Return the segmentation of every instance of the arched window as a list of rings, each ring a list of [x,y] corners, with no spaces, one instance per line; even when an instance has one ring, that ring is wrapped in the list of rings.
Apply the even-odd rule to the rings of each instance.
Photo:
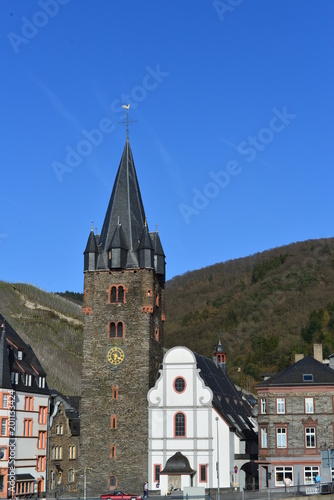
[[[110,302],[112,303],[116,302],[117,292],[117,288],[114,286],[113,285],[110,289]]]
[[[69,483],[74,482],[75,478],[74,471],[73,469],[69,469],[68,474],[68,481]]]
[[[109,325],[109,338],[120,338],[124,337],[124,327],[123,322],[110,322]]]
[[[124,301],[124,288],[123,286],[119,286],[118,289],[118,294],[117,301],[123,303]]]
[[[116,476],[113,475],[108,478],[108,489],[110,490],[114,490],[117,486],[117,480]]]
[[[184,413],[176,413],[174,417],[174,436],[177,437],[185,437],[186,433],[186,418]]]
[[[129,290],[123,286],[125,285],[111,285],[108,292],[108,303],[126,303],[126,292]]]

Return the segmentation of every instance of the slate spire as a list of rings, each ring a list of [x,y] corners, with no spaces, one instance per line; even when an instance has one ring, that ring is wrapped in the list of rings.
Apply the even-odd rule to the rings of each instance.
[[[148,268],[154,269],[160,280],[165,281],[165,257],[158,232],[150,233],[148,227],[131,149],[128,136],[125,145],[117,173],[100,235],[95,234],[91,231],[84,254],[84,271],[95,271],[110,269],[125,269]]]
[[[127,138],[113,188],[101,233],[99,242],[100,252],[107,252],[110,247],[115,231],[120,224],[128,251],[127,263],[127,267],[139,267],[137,252],[140,239],[143,231],[145,220],[145,214],[138,182],[129,139]]]

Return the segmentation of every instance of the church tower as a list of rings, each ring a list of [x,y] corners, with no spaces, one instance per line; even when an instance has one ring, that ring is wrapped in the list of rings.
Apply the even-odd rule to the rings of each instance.
[[[141,493],[143,483],[148,479],[148,409],[147,394],[149,389],[154,386],[162,359],[163,327],[165,318],[164,305],[165,257],[158,232],[149,232],[128,136],[125,144],[100,236],[91,229],[84,255],[84,321],[80,453],[80,468],[83,474],[83,488],[87,496],[97,496],[118,489],[132,493]]]

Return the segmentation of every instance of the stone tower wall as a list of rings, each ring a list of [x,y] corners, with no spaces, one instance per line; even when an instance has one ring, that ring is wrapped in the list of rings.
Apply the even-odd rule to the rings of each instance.
[[[87,486],[87,496],[96,496],[109,491],[109,478],[114,475],[117,480],[116,488],[133,493],[141,493],[143,483],[148,479],[148,416],[147,393],[150,387],[154,385],[162,357],[164,307],[164,291],[152,269],[138,269],[117,271],[98,271],[85,273],[83,363],[82,382],[80,457],[80,468],[86,470]],[[108,299],[110,285],[123,285],[126,290],[125,303],[110,303]],[[124,361],[118,367],[114,367],[107,361],[107,352],[114,346],[121,347],[125,355]],[[108,337],[108,326],[111,321],[124,323],[124,338],[112,338]],[[111,416],[117,417],[117,428],[111,428]],[[118,387],[118,398],[113,397],[113,388]]]

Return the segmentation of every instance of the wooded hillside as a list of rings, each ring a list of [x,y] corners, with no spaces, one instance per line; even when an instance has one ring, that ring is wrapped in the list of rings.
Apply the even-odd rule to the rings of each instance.
[[[224,263],[217,264],[176,277],[166,283],[166,304],[165,347],[184,345],[199,353],[211,357],[219,337],[227,353],[227,368],[234,382],[251,391],[263,372],[280,370],[294,361],[294,353],[311,353],[314,341],[323,343],[324,357],[334,352],[334,238],[300,242]],[[49,386],[68,394],[80,394],[83,319],[80,306],[76,302],[83,300],[79,293],[65,292],[62,297],[45,292],[30,285],[0,283],[0,311],[27,343],[31,344],[47,373]]]

